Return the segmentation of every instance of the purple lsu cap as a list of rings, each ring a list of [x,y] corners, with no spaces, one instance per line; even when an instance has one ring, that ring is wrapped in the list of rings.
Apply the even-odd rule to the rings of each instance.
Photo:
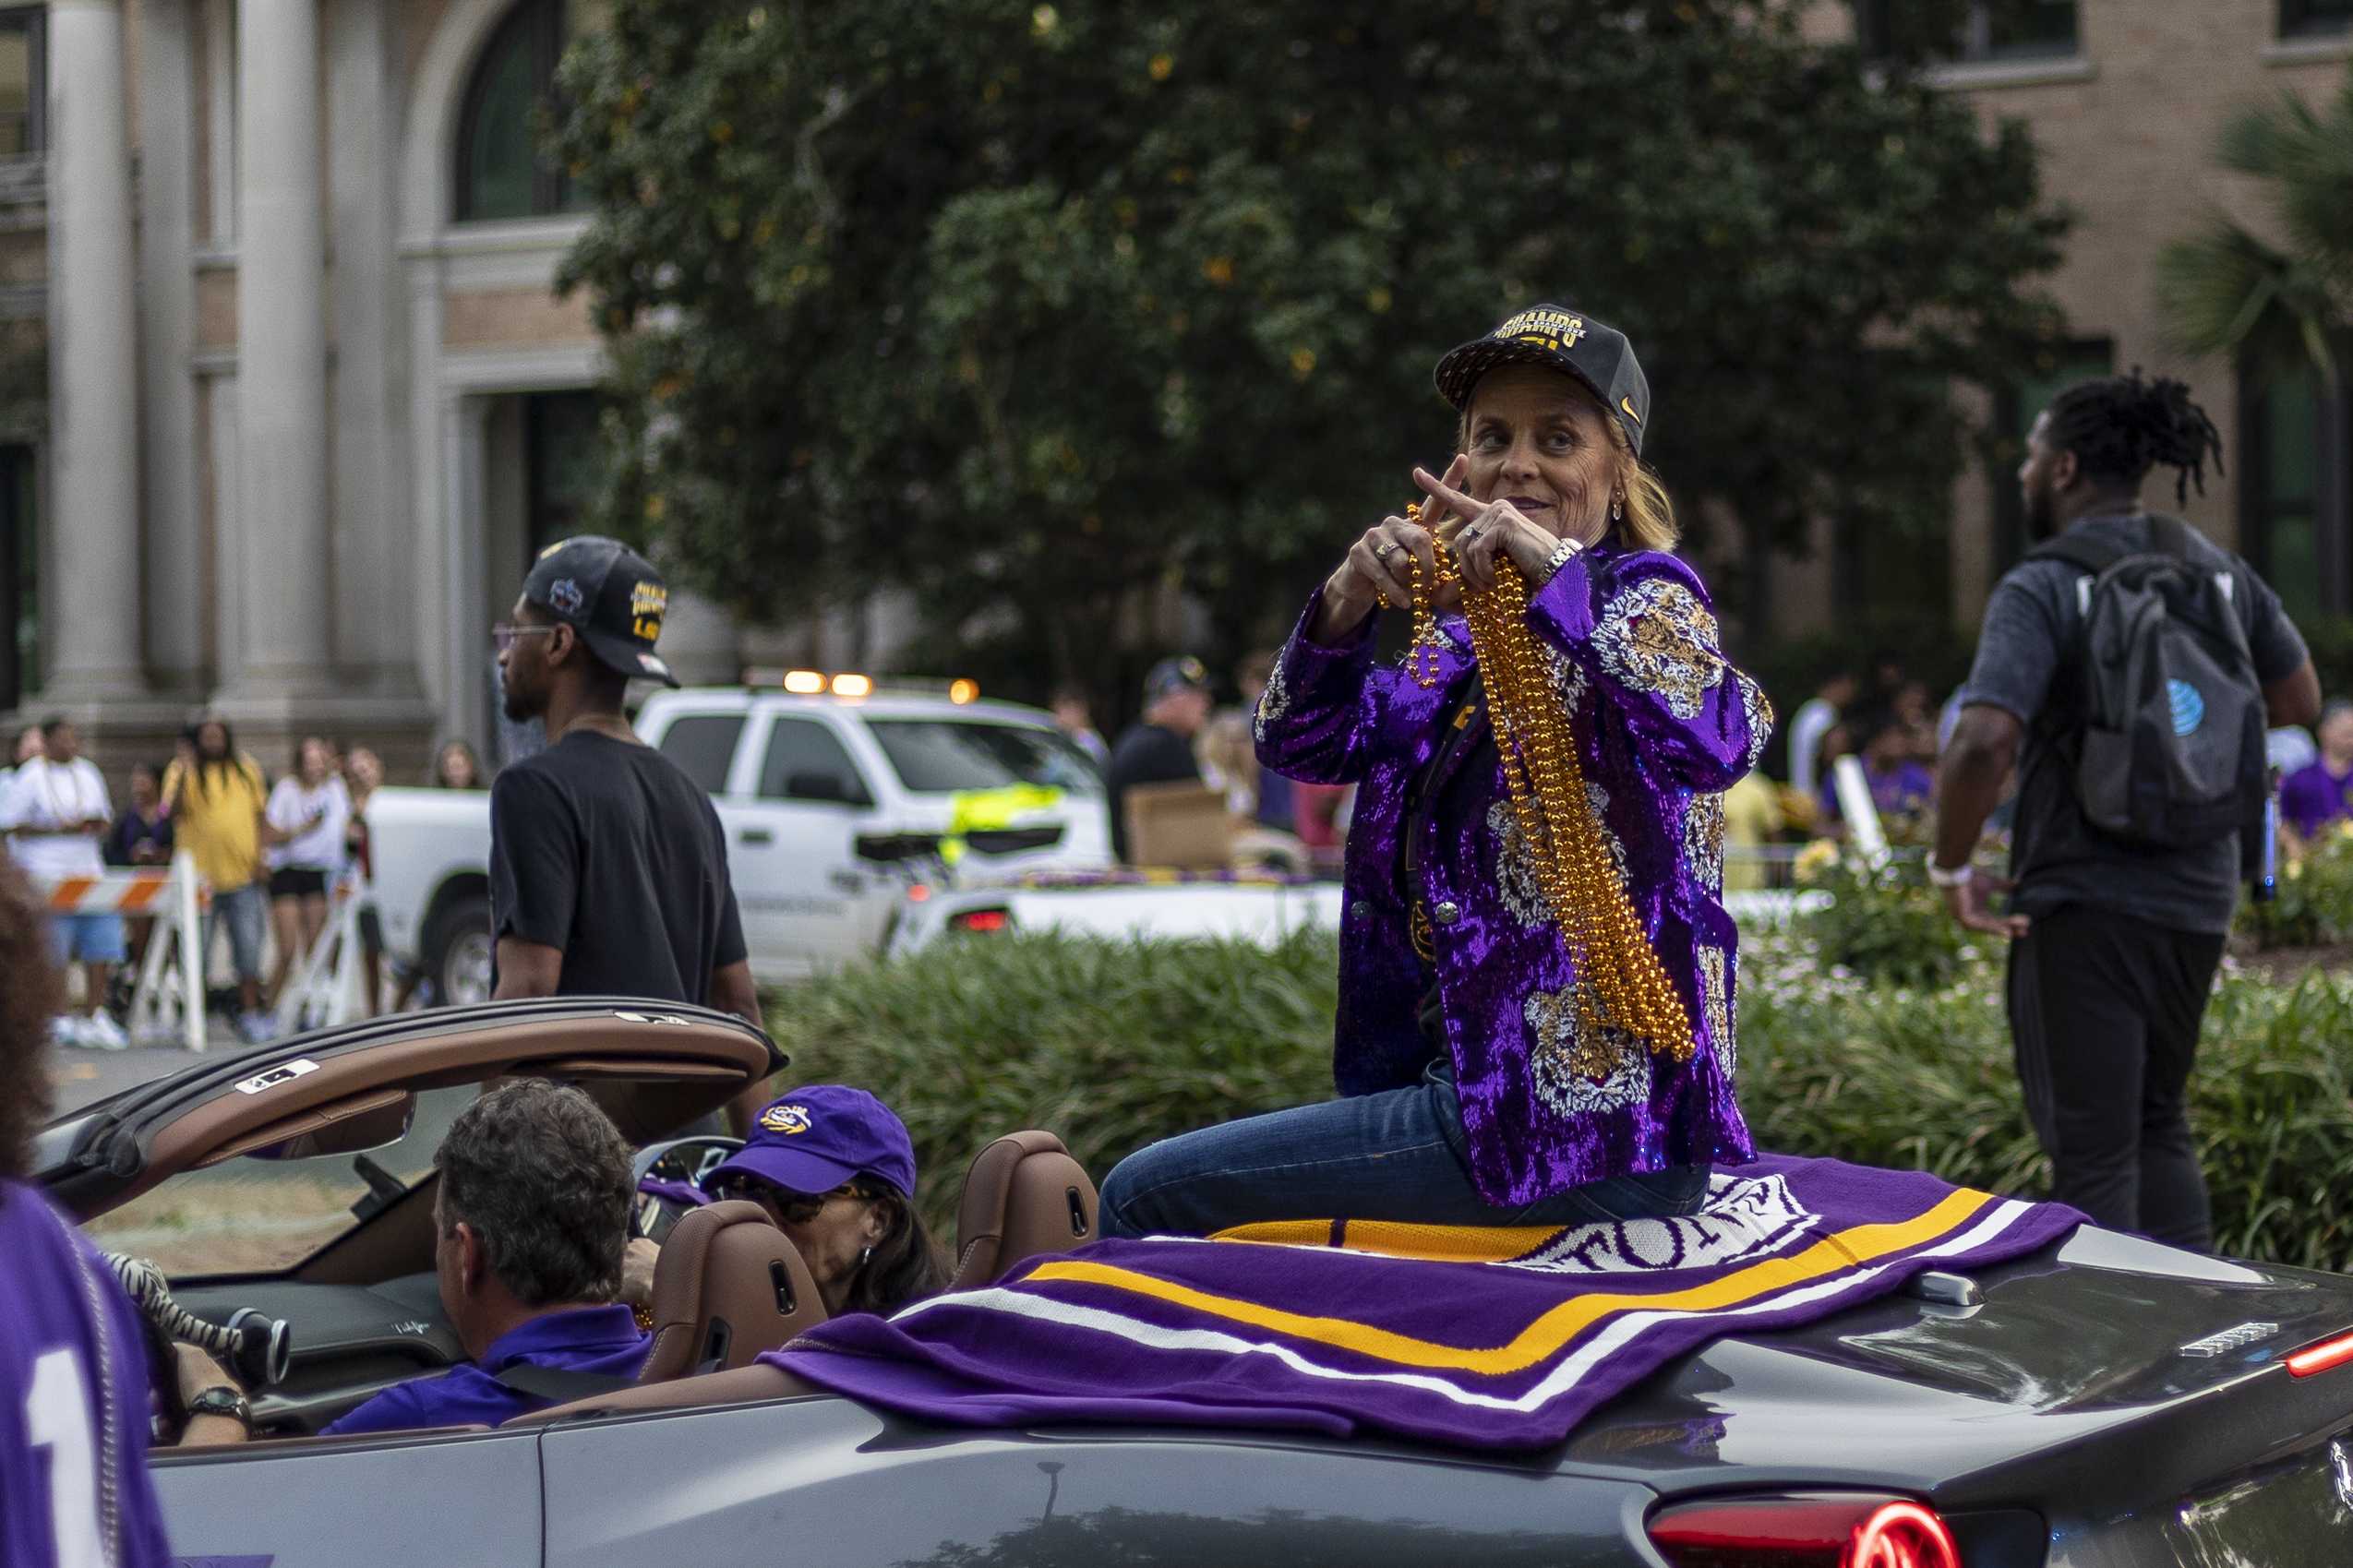
[[[831,1191],[860,1175],[873,1176],[909,1196],[916,1191],[917,1167],[909,1134],[901,1119],[870,1092],[839,1085],[809,1085],[796,1090],[763,1107],[744,1147],[702,1179],[707,1191],[730,1173],[750,1175],[796,1193],[819,1194]]]

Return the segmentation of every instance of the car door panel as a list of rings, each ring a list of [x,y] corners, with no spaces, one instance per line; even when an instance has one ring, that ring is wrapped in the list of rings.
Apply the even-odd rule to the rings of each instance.
[[[152,1469],[175,1560],[268,1563],[272,1568],[412,1568],[418,1563],[534,1565],[543,1550],[538,1432],[518,1430],[309,1441],[155,1454]]]
[[[776,981],[846,964],[871,950],[868,930],[878,922],[870,910],[883,895],[855,854],[854,842],[872,814],[870,786],[832,727],[818,717],[783,713],[758,716],[746,732],[729,795],[716,803],[727,836],[730,869],[756,976]]]
[[[895,1421],[840,1400],[816,1399],[555,1427],[546,1436],[549,1568],[635,1568],[659,1562],[826,1563],[827,1568],[983,1568],[1026,1563],[1281,1563],[1286,1568],[1423,1568],[1436,1562],[1478,1562],[1484,1568],[1634,1563],[1626,1538],[1652,1495],[1639,1485],[1411,1459],[1368,1458],[1273,1440],[956,1431]]]

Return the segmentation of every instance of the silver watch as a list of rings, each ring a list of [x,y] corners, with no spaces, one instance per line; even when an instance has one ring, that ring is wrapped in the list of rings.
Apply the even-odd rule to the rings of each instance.
[[[1564,539],[1545,561],[1543,569],[1543,581],[1548,581],[1585,547],[1574,539]]]
[[[1939,866],[1931,859],[1927,866],[1927,877],[1931,885],[1939,889],[1950,889],[1968,884],[1974,874],[1974,864],[1965,861],[1959,868],[1947,868]]]
[[[253,1423],[249,1402],[244,1394],[232,1387],[215,1386],[202,1391],[186,1404],[186,1415],[191,1418],[201,1416],[225,1417],[236,1420],[250,1432]]]

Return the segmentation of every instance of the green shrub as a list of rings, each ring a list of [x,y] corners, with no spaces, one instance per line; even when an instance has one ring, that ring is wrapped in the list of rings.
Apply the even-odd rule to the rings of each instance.
[[[2262,949],[2329,945],[2353,940],[2353,825],[2339,824],[2327,830],[2305,854],[2282,860],[2275,898],[2268,902],[2245,901],[2239,907],[2238,929]]]
[[[1028,1126],[1056,1131],[1098,1182],[1119,1158],[1156,1139],[1236,1117],[1328,1097],[1338,951],[1329,932],[1307,932],[1269,952],[1242,942],[1113,942],[1040,935],[956,937],[898,963],[862,965],[799,985],[775,999],[767,1020],[799,1082],[845,1082],[872,1090],[903,1115],[916,1143],[926,1216],[953,1228],[955,1200],[967,1163],[990,1139]]]
[[[1098,1180],[1123,1155],[1160,1136],[1327,1096],[1337,950],[1330,932],[1309,932],[1269,951],[1241,943],[1101,941],[1039,936],[960,938],[895,964],[864,965],[799,986],[774,999],[769,1019],[800,1081],[843,1081],[873,1089],[907,1119],[923,1171],[921,1203],[947,1238],[965,1167],[990,1138],[1028,1125],[1057,1131]],[[1929,1172],[1963,1185],[2039,1197],[2047,1191],[2048,1167],[2023,1116],[2001,999],[2002,952],[1954,939],[1938,982],[1908,986],[1871,980],[1822,952],[1813,933],[1797,929],[1745,942],[1738,999],[1741,1099],[1759,1147]],[[2311,974],[2287,986],[2228,965],[2208,1010],[2191,1113],[2214,1199],[2216,1247],[2233,1255],[2339,1270],[2352,1263],[2353,1184],[2353,977]]]
[[[1862,1164],[1929,1170],[1957,1184],[2006,1192],[2047,1190],[2047,1167],[2023,1115],[1994,966],[1974,947],[1954,943],[1951,963],[1959,977],[1939,987],[1915,987],[1867,981],[1847,967],[1831,965],[1796,932],[1744,943],[1739,994],[1740,1099],[1759,1148],[1843,1158]]]
[[[1953,978],[1962,965],[1965,933],[1949,915],[1939,896],[1925,883],[1925,858],[1893,860],[1874,870],[1850,850],[1818,867],[1803,859],[1799,864],[1810,885],[1833,893],[1831,907],[1802,916],[1799,927],[1825,967],[1850,971],[1865,979],[1910,986],[1934,986]]]

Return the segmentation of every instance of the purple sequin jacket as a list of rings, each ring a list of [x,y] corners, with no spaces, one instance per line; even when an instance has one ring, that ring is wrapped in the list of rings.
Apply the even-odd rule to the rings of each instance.
[[[1437,784],[1439,803],[1418,891],[1431,915],[1446,1041],[1455,1067],[1474,1182],[1488,1203],[1514,1207],[1614,1175],[1754,1157],[1735,1095],[1736,931],[1721,903],[1724,790],[1755,765],[1773,716],[1757,683],[1725,663],[1703,583],[1674,556],[1594,547],[1574,557],[1530,599],[1531,626],[1547,650],[1548,676],[1568,709],[1581,769],[1638,916],[1691,1018],[1698,1049],[1681,1065],[1623,1035],[1603,1042],[1615,1068],[1598,1081],[1570,1070],[1584,1027],[1573,994],[1580,980],[1542,892],[1493,748],[1469,751]],[[1306,636],[1317,605],[1313,600],[1280,656],[1255,717],[1261,765],[1298,781],[1360,784],[1346,851],[1334,1076],[1344,1095],[1411,1086],[1435,1053],[1416,1015],[1435,976],[1412,946],[1401,860],[1406,791],[1433,758],[1475,670],[1467,625],[1458,616],[1440,621],[1448,643],[1429,690],[1401,667],[1374,663],[1375,616],[1329,649]]]

